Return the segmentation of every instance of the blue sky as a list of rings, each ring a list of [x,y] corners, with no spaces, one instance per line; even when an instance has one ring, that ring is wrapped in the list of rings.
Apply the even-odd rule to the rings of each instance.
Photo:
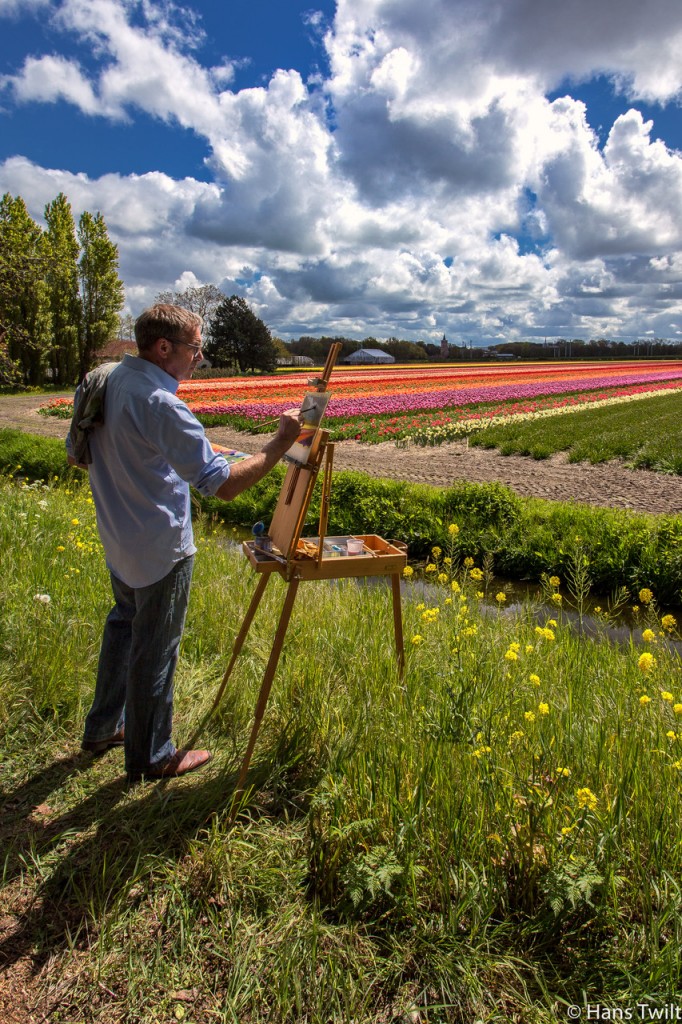
[[[118,246],[128,310],[136,315],[160,290],[209,283],[243,295],[277,335],[311,334],[465,340],[481,345],[506,339],[551,337],[682,337],[682,7],[677,0],[619,0],[569,0],[555,6],[543,0],[311,0],[235,0],[178,5],[162,0],[0,0],[0,190],[22,195],[35,219],[61,189],[75,211],[100,209]]]

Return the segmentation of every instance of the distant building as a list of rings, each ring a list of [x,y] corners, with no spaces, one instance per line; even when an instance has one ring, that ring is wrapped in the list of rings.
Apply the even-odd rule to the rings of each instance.
[[[441,359],[446,360],[449,358],[449,344],[445,335],[444,333],[442,340],[441,338],[440,347],[440,355]]]
[[[137,355],[138,351],[136,342],[131,339],[112,339],[105,345],[95,353],[95,359],[100,362],[117,361],[123,360],[124,354]]]
[[[277,365],[286,366],[314,366],[314,360],[310,357],[303,355],[291,355],[289,356],[276,358]]]
[[[354,352],[343,361],[347,364],[355,365],[362,364],[387,364],[395,362],[395,358],[391,355],[383,350],[371,348],[361,348]]]

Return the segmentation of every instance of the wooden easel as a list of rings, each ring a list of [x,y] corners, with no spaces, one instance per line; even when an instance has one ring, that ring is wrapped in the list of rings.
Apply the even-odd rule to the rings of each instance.
[[[235,815],[245,788],[246,778],[283,646],[300,582],[387,575],[391,578],[395,642],[399,674],[404,674],[404,656],[400,588],[400,578],[407,561],[406,546],[374,535],[328,538],[326,534],[330,500],[334,446],[330,444],[328,431],[319,429],[320,411],[317,420],[310,421],[304,416],[304,429],[285,459],[295,452],[299,461],[289,463],[267,537],[243,542],[243,551],[260,577],[246,614],[234,644],[230,660],[211,708],[187,746],[192,748],[207,722],[219,705],[268,583],[275,572],[283,577],[288,585],[256,705],[251,732],[240,770],[233,798],[231,817]],[[301,536],[317,478],[324,460],[324,469],[318,537],[302,542]],[[342,345],[336,342],[331,347],[321,376],[308,382],[319,393],[326,393],[329,379]],[[348,553],[348,542],[353,542],[358,552]]]
[[[328,441],[328,431],[318,430],[307,465],[291,465],[287,471],[270,529],[269,539],[243,542],[243,549],[260,578],[239,632],[213,708],[217,707],[244,643],[269,580],[276,573],[289,582],[255,708],[253,724],[234,793],[232,811],[233,818],[245,788],[246,778],[283,646],[300,582],[385,575],[391,576],[395,642],[399,674],[404,674],[404,656],[400,588],[400,578],[407,561],[405,546],[371,535],[327,538],[326,532],[331,486],[333,447]],[[324,459],[325,466],[318,537],[301,542],[301,535],[316,480]],[[348,541],[361,542],[362,550],[357,554],[346,554]]]

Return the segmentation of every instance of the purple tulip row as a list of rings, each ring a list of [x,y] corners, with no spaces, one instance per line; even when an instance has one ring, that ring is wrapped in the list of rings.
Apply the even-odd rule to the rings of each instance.
[[[479,402],[502,401],[509,399],[532,399],[542,395],[559,394],[572,390],[588,391],[600,388],[620,387],[637,384],[660,382],[682,378],[682,363],[679,370],[649,371],[616,378],[612,375],[583,379],[579,389],[568,386],[566,381],[518,382],[486,386],[405,392],[391,395],[331,398],[326,413],[327,417],[350,417],[363,415],[398,414],[407,412],[445,409]],[[192,406],[194,413],[237,414],[256,420],[275,416],[292,404],[290,400],[277,403],[265,402],[236,403],[224,402]]]

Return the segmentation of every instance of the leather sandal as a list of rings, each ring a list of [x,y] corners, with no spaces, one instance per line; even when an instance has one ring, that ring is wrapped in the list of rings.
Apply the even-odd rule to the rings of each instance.
[[[136,771],[128,772],[128,782],[138,782],[144,779],[156,780],[179,777],[193,771],[197,770],[211,761],[213,755],[207,750],[188,750],[180,749],[171,758],[162,765],[151,768],[144,771]]]

